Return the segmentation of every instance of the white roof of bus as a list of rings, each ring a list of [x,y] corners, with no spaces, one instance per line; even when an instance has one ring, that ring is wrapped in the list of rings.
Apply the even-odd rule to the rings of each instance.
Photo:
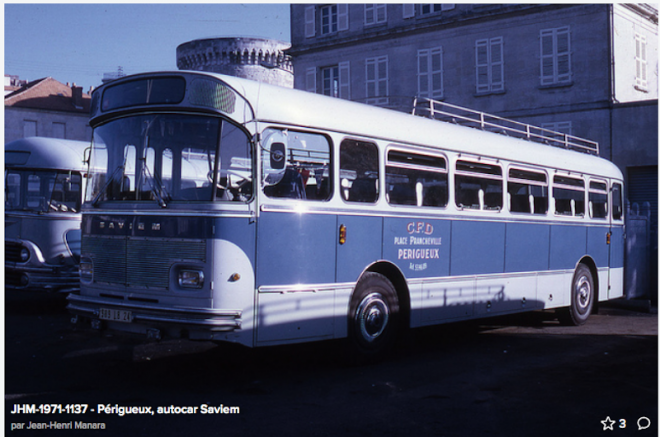
[[[84,155],[84,150],[90,147],[90,143],[88,142],[42,137],[29,137],[13,141],[5,145],[5,166],[39,169],[75,170],[82,171],[87,170],[87,165],[83,163]],[[7,153],[16,152],[26,154],[23,158],[18,159],[19,163],[11,164],[7,158]]]
[[[596,156],[545,145],[503,135],[416,116],[396,111],[292,89],[262,83],[236,77],[207,73],[221,79],[241,93],[253,105],[258,121],[283,123],[369,137],[374,137],[401,144],[434,146],[441,150],[447,150],[485,157],[497,158],[581,173],[594,174],[623,180],[622,172],[611,162]]]

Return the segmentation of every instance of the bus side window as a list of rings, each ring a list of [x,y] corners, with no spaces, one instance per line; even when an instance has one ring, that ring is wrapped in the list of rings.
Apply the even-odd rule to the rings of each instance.
[[[390,204],[441,207],[446,207],[448,200],[448,178],[446,161],[444,157],[418,154],[397,150],[390,150],[387,156],[386,175],[387,199]]]
[[[547,177],[545,173],[512,168],[509,172],[509,176],[507,186],[509,210],[512,212],[545,215],[548,209],[548,186]]]
[[[553,181],[554,185],[553,190],[553,196],[555,204],[555,214],[560,215],[584,217],[585,213],[585,187],[584,180],[559,175],[555,175]]]
[[[623,216],[623,205],[622,192],[622,188],[621,184],[617,183],[612,183],[612,215],[614,220],[621,220]]]
[[[379,188],[378,184],[379,178],[378,155],[378,150],[376,144],[353,140],[343,140],[340,146],[340,167],[342,194],[344,200],[352,202],[375,203],[379,195]]]
[[[608,212],[607,184],[604,182],[591,181],[589,185],[589,209],[591,218],[596,218],[603,219],[607,218]]]
[[[457,161],[456,165],[455,184],[455,201],[458,208],[465,209],[500,211],[503,206],[503,184],[502,171],[501,167],[492,164],[463,161]]]
[[[264,192],[269,198],[288,198],[292,199],[324,201],[329,199],[332,194],[330,179],[331,172],[330,161],[330,143],[326,136],[318,134],[288,130],[265,129],[263,136],[262,153]],[[284,158],[284,164],[278,161]]]

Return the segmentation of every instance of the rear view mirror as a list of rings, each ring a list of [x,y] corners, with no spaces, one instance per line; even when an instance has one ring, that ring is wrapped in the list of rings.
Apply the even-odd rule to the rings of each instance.
[[[287,151],[288,135],[287,131],[283,131],[271,129],[267,129],[264,135],[262,144],[263,182],[264,186],[275,185],[281,181],[286,170],[287,160]]]
[[[280,142],[275,142],[271,144],[270,151],[270,163],[271,169],[276,170],[281,170],[285,168],[286,160],[285,161],[286,153],[286,147],[284,143]]]

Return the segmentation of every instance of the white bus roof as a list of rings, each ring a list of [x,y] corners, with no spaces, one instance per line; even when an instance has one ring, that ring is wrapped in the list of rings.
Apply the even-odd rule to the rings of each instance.
[[[373,137],[400,144],[430,146],[434,148],[477,156],[514,161],[522,164],[537,165],[579,173],[594,174],[623,180],[622,172],[611,162],[596,156],[546,145],[504,135],[430,119],[401,112],[297,90],[290,89],[234,77],[212,74],[222,80],[242,94],[254,107],[257,121],[297,125],[303,127],[340,132],[356,136]]]
[[[13,141],[5,145],[5,167],[66,170],[72,170],[83,171],[87,169],[87,165],[84,162],[84,151],[91,146],[88,142],[42,137],[29,137]]]

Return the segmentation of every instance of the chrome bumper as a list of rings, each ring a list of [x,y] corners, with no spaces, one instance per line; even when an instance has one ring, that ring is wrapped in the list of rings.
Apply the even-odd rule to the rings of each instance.
[[[156,306],[131,302],[132,303],[119,302],[115,300],[71,294],[68,298],[67,310],[72,314],[93,320],[105,321],[100,319],[100,309],[122,310],[131,312],[131,323],[113,322],[113,329],[135,331],[131,326],[141,325],[146,330],[153,328],[174,328],[180,330],[192,330],[210,332],[231,332],[241,328],[242,311],[220,310],[193,308],[180,308]]]

